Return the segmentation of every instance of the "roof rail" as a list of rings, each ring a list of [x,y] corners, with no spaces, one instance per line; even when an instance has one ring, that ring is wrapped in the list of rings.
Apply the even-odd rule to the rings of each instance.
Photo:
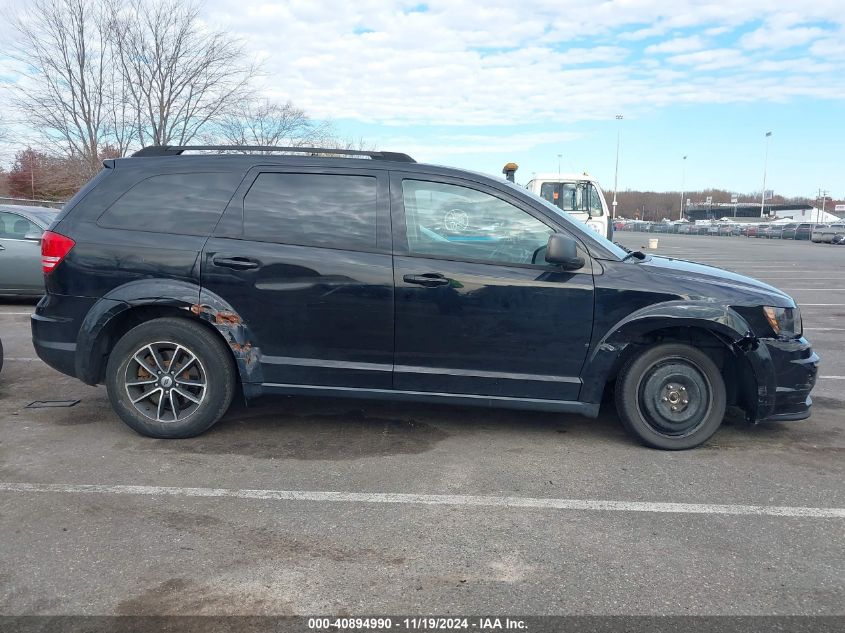
[[[147,146],[131,155],[135,157],[155,157],[179,155],[186,151],[225,151],[256,152],[277,152],[304,153],[312,155],[331,154],[346,156],[366,156],[375,160],[383,160],[413,163],[417,162],[407,154],[395,152],[308,147],[253,146],[239,145],[208,145],[186,146],[168,146]]]

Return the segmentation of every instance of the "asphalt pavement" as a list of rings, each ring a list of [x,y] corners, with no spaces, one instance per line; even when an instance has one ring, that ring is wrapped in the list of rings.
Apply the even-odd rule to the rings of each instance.
[[[0,384],[0,614],[478,614],[845,614],[845,247],[740,238],[619,233],[618,240],[635,249],[658,237],[657,253],[714,264],[762,279],[791,293],[802,305],[806,335],[823,358],[812,417],[807,421],[753,426],[732,417],[702,449],[671,453],[642,448],[623,432],[609,403],[597,420],[558,414],[299,398],[266,398],[249,407],[237,406],[214,429],[197,439],[165,441],[139,437],[111,413],[104,387],[89,387],[53,371],[35,358],[30,339],[27,303],[0,302],[0,331],[7,357]],[[35,400],[80,400],[73,407],[27,408]]]

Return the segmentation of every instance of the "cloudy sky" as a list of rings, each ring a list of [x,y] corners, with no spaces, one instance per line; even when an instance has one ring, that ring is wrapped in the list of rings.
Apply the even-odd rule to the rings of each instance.
[[[687,154],[686,185],[693,188],[716,186],[744,192],[761,189],[765,132],[772,131],[768,182],[779,194],[812,195],[821,186],[845,198],[845,0],[743,0],[721,1],[673,0],[434,0],[429,2],[372,0],[301,0],[268,2],[215,0],[205,6],[208,21],[240,35],[264,62],[266,91],[279,99],[290,99],[317,117],[331,117],[345,134],[373,141],[381,148],[407,151],[420,160],[456,165],[498,174],[505,161],[517,160],[523,181],[534,171],[557,171],[558,153],[564,170],[589,171],[612,188],[619,114],[623,114],[619,188],[679,189],[682,177],[682,156]]]
[[[366,139],[384,149],[410,152],[416,159],[499,173],[504,162],[517,160],[523,182],[535,171],[556,171],[559,159],[564,170],[590,172],[612,189],[617,132],[622,132],[619,188],[679,189],[686,154],[686,189],[714,186],[746,193],[761,189],[765,133],[772,130],[768,186],[785,195],[814,195],[820,186],[843,198],[845,192],[845,0],[711,0],[486,0],[434,0],[423,3],[411,0],[205,0],[202,15],[209,25],[239,36],[264,67],[263,89],[269,97],[292,101],[316,118],[331,118],[344,136]]]

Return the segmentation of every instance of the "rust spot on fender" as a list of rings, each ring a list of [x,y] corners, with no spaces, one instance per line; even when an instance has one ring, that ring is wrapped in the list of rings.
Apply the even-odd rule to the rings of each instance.
[[[242,323],[242,319],[235,313],[227,311],[218,311],[215,316],[215,320],[216,324],[221,325],[239,325]]]
[[[190,308],[192,313],[214,323],[216,325],[224,325],[233,326],[242,325],[242,318],[234,312],[227,310],[219,310],[211,306],[203,304],[193,304]]]
[[[235,359],[241,369],[242,377],[245,381],[260,381],[255,373],[259,367],[260,350],[253,345],[249,338],[248,330],[241,317],[236,313],[227,309],[219,309],[211,305],[198,303],[191,305],[190,311],[194,314],[215,326],[223,335],[227,343],[234,353]]]

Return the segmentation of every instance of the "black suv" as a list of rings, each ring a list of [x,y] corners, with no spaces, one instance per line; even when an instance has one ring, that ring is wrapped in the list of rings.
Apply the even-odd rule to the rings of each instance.
[[[239,388],[246,400],[264,393],[354,397],[506,407],[597,415],[604,392],[611,387],[625,428],[648,446],[674,450],[695,447],[715,433],[729,404],[743,408],[749,420],[796,420],[808,417],[818,358],[804,338],[798,308],[791,297],[761,282],[712,267],[624,250],[574,221],[557,207],[506,181],[462,170],[419,164],[404,154],[285,148],[240,148],[237,156],[218,148],[152,147],[125,159],[105,161],[105,169],[69,202],[41,243],[47,291],[32,319],[33,339],[38,355],[56,369],[90,384],[105,383],[115,412],[134,430],[153,437],[176,438],[201,434],[222,417]]]

